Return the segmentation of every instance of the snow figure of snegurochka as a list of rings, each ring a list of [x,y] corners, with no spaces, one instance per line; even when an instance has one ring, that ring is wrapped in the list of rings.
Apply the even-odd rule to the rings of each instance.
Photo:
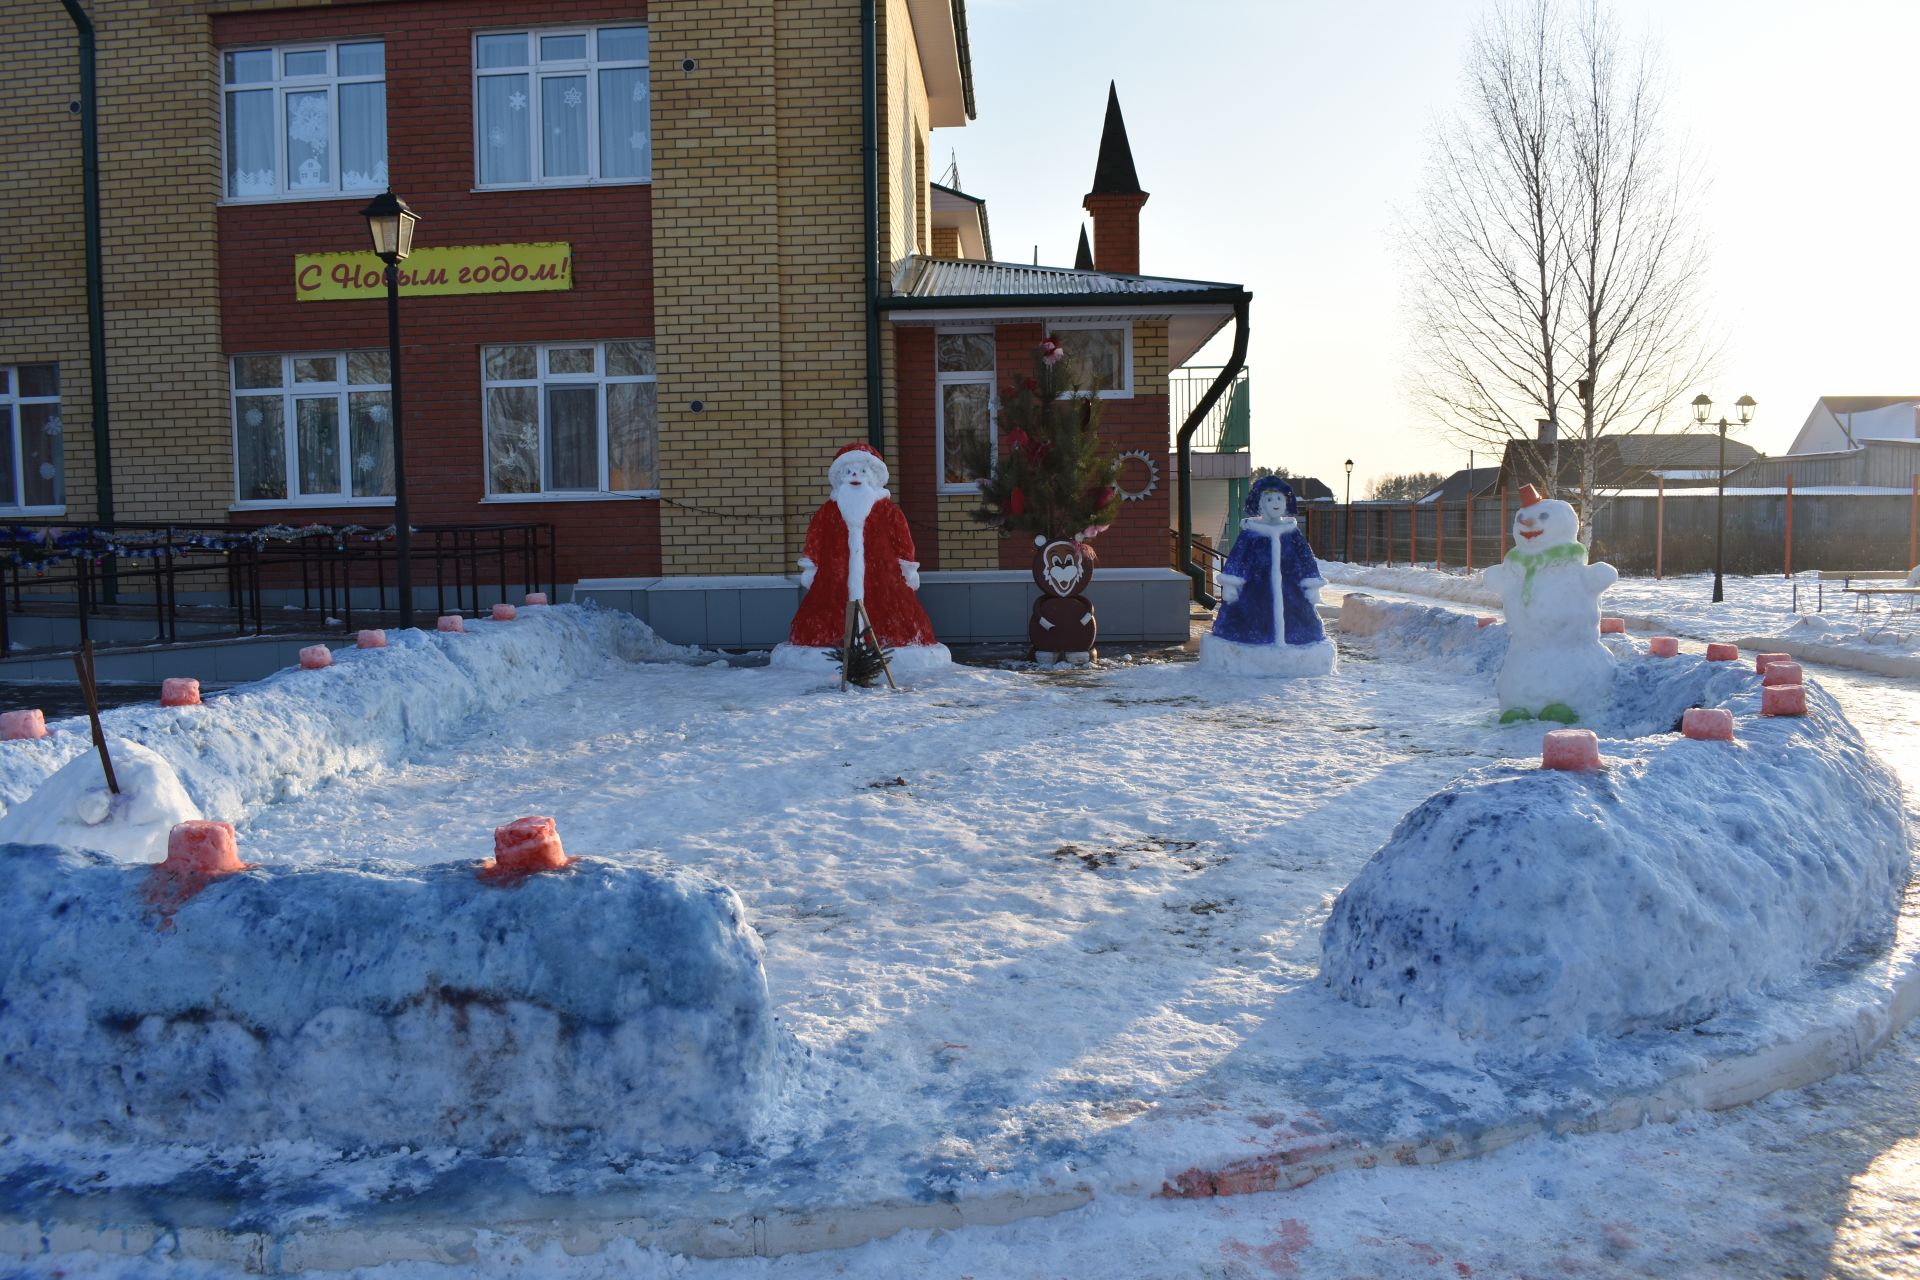
[[[1201,640],[1200,663],[1233,674],[1308,676],[1330,673],[1336,666],[1336,647],[1326,636],[1315,606],[1324,581],[1311,548],[1298,525],[1296,499],[1290,487],[1277,476],[1258,479],[1247,493],[1239,534],[1219,575],[1221,603],[1210,634]]]
[[[932,623],[918,600],[919,566],[907,520],[887,492],[888,468],[879,454],[866,443],[851,443],[838,450],[829,468],[830,499],[818,508],[809,525],[799,566],[804,596],[791,625],[788,642],[777,647],[771,659],[776,666],[818,667],[828,671],[843,642],[849,600],[860,599],[882,647],[890,651],[889,664],[896,674],[949,665],[950,652],[936,640]]]
[[[1600,640],[1600,595],[1618,579],[1617,571],[1610,564],[1588,564],[1587,548],[1578,541],[1579,519],[1570,503],[1545,498],[1530,484],[1521,490],[1521,506],[1512,524],[1514,546],[1503,562],[1483,570],[1481,581],[1501,594],[1511,642],[1496,687],[1503,723],[1537,717],[1569,724],[1598,713],[1608,701],[1616,663]]]

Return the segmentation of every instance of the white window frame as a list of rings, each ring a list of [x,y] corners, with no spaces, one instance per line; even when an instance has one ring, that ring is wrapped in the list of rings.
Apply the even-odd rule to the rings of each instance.
[[[986,385],[989,397],[989,434],[990,456],[998,457],[998,413],[999,405],[997,375],[998,352],[996,342],[994,367],[987,370],[942,372],[939,367],[938,340],[943,335],[975,334],[995,338],[995,329],[990,326],[943,326],[935,329],[933,366],[935,371],[936,488],[939,494],[979,494],[978,480],[956,483],[947,481],[944,387],[951,385]]]
[[[604,185],[650,185],[653,177],[652,128],[651,26],[646,21],[610,21],[581,26],[506,28],[475,31],[470,47],[474,191],[502,191]],[[647,70],[649,158],[648,173],[642,177],[600,178],[599,71],[637,68]],[[528,79],[529,136],[531,141],[529,181],[485,183],[481,174],[481,155],[486,142],[480,131],[480,81],[485,77],[521,75]],[[540,80],[551,75],[582,75],[586,85],[588,171],[587,176],[541,177],[544,140],[541,118]],[[481,69],[479,65],[479,40],[486,36],[523,35],[528,38],[529,60],[524,66]],[[599,33],[606,29],[636,28],[648,30],[648,57],[642,60],[599,58]],[[541,37],[584,35],[589,53],[584,59],[543,60],[539,53]]]
[[[481,462],[487,503],[586,501],[659,498],[659,487],[640,490],[610,490],[610,451],[607,386],[612,385],[649,383],[655,385],[655,467],[659,465],[659,421],[656,373],[639,375],[611,375],[606,372],[608,346],[616,342],[638,341],[655,342],[653,338],[487,343],[480,348],[481,384]],[[596,416],[598,463],[598,487],[593,490],[548,488],[549,455],[546,389],[551,386],[590,386],[596,387]],[[541,489],[530,493],[494,493],[490,449],[489,390],[510,387],[535,388]],[[536,378],[490,380],[486,374],[486,352],[494,347],[533,347],[536,352]],[[595,371],[590,374],[549,372],[550,354],[553,350],[591,348],[595,351]]]
[[[366,37],[324,42],[300,42],[240,45],[218,49],[220,85],[219,113],[221,138],[221,204],[249,204],[328,199],[379,193],[388,185],[380,179],[365,187],[342,186],[341,162],[340,85],[386,83],[384,37]],[[230,189],[231,178],[228,98],[235,93],[269,90],[273,91],[275,192],[271,194],[233,194]],[[327,91],[330,123],[329,167],[330,185],[323,189],[289,189],[286,136],[286,95],[321,90]],[[226,67],[228,55],[263,51],[272,55],[274,72],[272,80],[228,84]],[[339,75],[338,46],[376,44],[382,45],[382,72],[377,75]],[[284,69],[287,54],[326,52],[330,72],[321,75],[288,76]],[[383,136],[387,134],[383,99]]]
[[[20,364],[0,366],[0,409],[5,412],[6,430],[5,447],[12,450],[14,485],[12,492],[0,496],[0,511],[12,515],[59,515],[65,512],[64,462],[65,450],[64,434],[56,454],[58,471],[56,479],[60,500],[52,504],[27,505],[24,501],[25,476],[21,434],[22,428],[20,407],[34,405],[51,405],[55,407],[55,421],[62,421],[59,389],[51,396],[29,396],[18,393]],[[55,369],[56,385],[60,376],[58,361],[24,361],[24,365],[49,365]]]
[[[234,473],[234,500],[229,510],[265,510],[311,508],[391,507],[396,503],[393,495],[358,497],[352,495],[350,393],[392,392],[391,373],[386,383],[348,383],[346,370],[348,354],[387,353],[376,349],[358,349],[354,351],[321,351],[241,353],[228,357]],[[287,497],[282,499],[249,499],[241,497],[240,450],[241,417],[245,401],[272,397],[281,399],[283,451]],[[299,399],[318,399],[330,394],[335,396],[341,490],[331,494],[304,494],[299,492],[298,418],[294,402]],[[279,388],[238,388],[237,365],[241,359],[279,359],[283,376]],[[331,382],[294,382],[293,361],[328,358],[336,360],[336,379]]]
[[[1131,399],[1134,394],[1133,348],[1135,344],[1132,321],[1117,321],[1049,321],[1046,326],[1046,336],[1074,330],[1107,330],[1118,329],[1123,332],[1122,386],[1116,388],[1101,389],[1094,394],[1099,399]],[[1061,392],[1060,399],[1072,398],[1074,392]]]

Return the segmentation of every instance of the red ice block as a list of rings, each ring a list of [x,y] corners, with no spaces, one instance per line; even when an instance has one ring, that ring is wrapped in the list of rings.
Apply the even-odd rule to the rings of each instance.
[[[552,817],[528,816],[496,828],[494,833],[495,859],[482,867],[480,874],[483,879],[500,880],[561,868],[568,864]]]
[[[1755,655],[1755,668],[1756,672],[1764,675],[1773,664],[1784,662],[1792,661],[1792,656],[1784,653],[1760,653]]]
[[[1478,628],[1484,628],[1494,624],[1497,620],[1493,617],[1481,616],[1476,619]]]
[[[1708,643],[1706,651],[1706,659],[1713,662],[1738,660],[1738,649],[1736,645],[1724,643]]]
[[[382,629],[360,630],[357,636],[357,647],[361,649],[368,649],[383,648],[387,646],[386,632]]]
[[[0,740],[21,740],[42,738],[48,736],[43,713],[39,708],[0,712]]]
[[[1775,661],[1764,668],[1762,682],[1764,686],[1782,686],[1799,685],[1803,683],[1803,670],[1800,664],[1790,661]]]
[[[514,606],[504,603],[495,603],[491,609],[491,618],[495,621],[510,621],[515,619],[517,611]]]
[[[162,680],[160,705],[173,707],[199,705],[201,701],[199,681],[195,678],[169,677]]]
[[[1733,713],[1725,708],[1689,708],[1683,714],[1682,732],[1687,738],[1705,741],[1732,741],[1734,737]]]
[[[172,826],[169,834],[167,858],[160,869],[176,875],[217,876],[247,869],[237,855],[237,844],[232,823],[209,820],[189,820]]]
[[[524,606],[545,606],[549,604],[549,599],[547,594],[543,592],[532,592],[525,595]]]
[[[1767,684],[1762,691],[1762,713],[1766,716],[1803,716],[1807,714],[1806,690],[1804,685],[1798,682],[1789,684]],[[1769,670],[1769,679],[1774,671],[1780,669],[1778,665]]]
[[[1648,644],[1648,651],[1651,656],[1666,657],[1678,656],[1679,650],[1679,642],[1677,638],[1669,636],[1657,636],[1650,638]]]
[[[333,660],[330,648],[324,644],[302,647],[298,655],[301,668],[309,670],[323,669],[332,665]]]
[[[1626,630],[1624,619],[1616,617],[1602,617],[1600,624],[1600,634],[1624,634]]]
[[[1602,768],[1597,736],[1592,730],[1562,729],[1547,732],[1543,741],[1542,768],[1570,771],[1592,771]]]
[[[462,615],[439,615],[436,625],[438,631],[446,633],[464,633],[465,629]]]

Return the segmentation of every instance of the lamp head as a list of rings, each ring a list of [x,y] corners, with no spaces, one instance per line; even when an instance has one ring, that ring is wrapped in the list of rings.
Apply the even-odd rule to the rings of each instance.
[[[359,212],[367,221],[374,254],[390,265],[405,260],[411,252],[414,229],[420,217],[403,201],[389,190],[377,197]]]
[[[1745,425],[1751,422],[1757,403],[1751,396],[1743,395],[1736,403],[1740,424]]]
[[[1699,425],[1705,425],[1711,416],[1712,400],[1708,395],[1701,393],[1691,402],[1695,422]]]

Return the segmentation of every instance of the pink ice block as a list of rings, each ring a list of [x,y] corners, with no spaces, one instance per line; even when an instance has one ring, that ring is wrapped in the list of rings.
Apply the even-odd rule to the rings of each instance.
[[[548,594],[541,592],[532,592],[525,596],[524,602],[525,606],[545,606],[549,604]]]
[[[1543,741],[1542,768],[1570,771],[1592,771],[1602,768],[1597,736],[1592,730],[1562,729],[1547,732]]]
[[[190,820],[174,825],[169,832],[167,858],[160,869],[176,875],[217,876],[247,869],[237,855],[237,842],[232,824],[224,821]]]
[[[465,629],[462,615],[443,615],[438,617],[436,626],[438,631],[446,633],[464,633]]]
[[[1725,708],[1689,708],[1683,714],[1682,732],[1687,738],[1705,741],[1732,741],[1734,737],[1733,713]]]
[[[1762,688],[1762,713],[1766,716],[1803,716],[1807,714],[1806,690],[1803,683],[1769,684]]]
[[[1648,651],[1651,656],[1666,657],[1678,656],[1679,650],[1679,642],[1677,638],[1669,636],[1657,636],[1650,638],[1648,644]]]
[[[1738,660],[1738,649],[1736,645],[1724,643],[1708,643],[1706,651],[1706,660],[1713,662]]]
[[[357,633],[357,647],[361,649],[371,649],[387,647],[386,632],[380,628],[371,630],[362,630]]]
[[[1477,627],[1482,629],[1492,625],[1497,621],[1494,617],[1481,616],[1476,619]]]
[[[1624,619],[1616,617],[1602,617],[1600,624],[1600,634],[1624,634],[1626,630]]]
[[[174,707],[200,705],[201,701],[199,681],[195,678],[177,677],[169,677],[162,680],[160,700],[162,706]]]
[[[493,621],[510,621],[515,619],[517,612],[514,606],[504,603],[497,603],[492,606],[491,617]]]
[[[1803,683],[1803,670],[1799,663],[1788,661],[1776,661],[1765,667],[1762,679],[1763,686],[1784,686],[1799,685]]]
[[[48,736],[43,713],[39,708],[0,712],[0,740],[21,740],[42,738]]]
[[[321,644],[301,648],[298,655],[301,668],[311,670],[326,668],[332,665],[332,652],[328,646]]]
[[[494,833],[495,859],[482,867],[480,874],[483,879],[502,880],[560,868],[568,864],[552,817],[528,816],[496,828]]]
[[[1755,655],[1755,671],[1764,675],[1773,664],[1784,662],[1792,661],[1792,655],[1781,653],[1760,653]]]

